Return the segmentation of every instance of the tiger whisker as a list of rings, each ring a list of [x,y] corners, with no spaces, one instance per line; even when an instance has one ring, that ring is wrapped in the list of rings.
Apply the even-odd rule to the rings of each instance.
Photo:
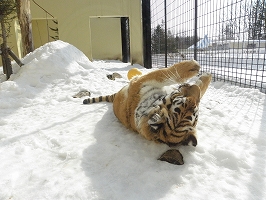
[[[176,74],[170,71],[167,73],[171,73],[172,74],[168,76],[172,78],[169,79],[174,83],[178,82],[174,79],[176,78],[178,81],[178,77],[179,78],[181,77],[176,76]]]
[[[166,79],[172,79],[170,78],[172,77],[167,74],[163,72],[162,72]]]
[[[167,74],[163,72],[163,73],[166,78],[166,79],[171,80],[174,84],[176,82],[173,77],[174,76],[175,77],[173,73],[172,74],[172,71],[170,75],[168,71]]]
[[[166,78],[172,82],[175,83],[176,82],[173,77],[173,76],[170,75],[168,71]],[[171,73],[174,75],[172,72]]]
[[[176,68],[175,67],[176,74],[175,72],[175,76],[177,79],[181,79],[181,78]]]

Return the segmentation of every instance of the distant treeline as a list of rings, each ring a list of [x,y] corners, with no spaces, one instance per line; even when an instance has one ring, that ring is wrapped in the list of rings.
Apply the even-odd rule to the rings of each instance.
[[[182,36],[172,34],[171,31],[168,31],[167,34],[167,52],[172,53],[176,53],[180,51],[180,49],[186,49],[192,45],[194,44],[194,36]],[[152,53],[160,54],[165,52],[165,33],[164,26],[163,24],[159,25],[161,24],[157,25],[155,29],[152,30],[151,42],[152,44]],[[198,37],[198,39],[197,42],[199,39]]]

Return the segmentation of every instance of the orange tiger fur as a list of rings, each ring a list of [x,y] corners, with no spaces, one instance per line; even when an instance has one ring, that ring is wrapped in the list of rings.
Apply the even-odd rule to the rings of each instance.
[[[118,92],[112,95],[86,99],[82,102],[85,104],[103,101],[113,102],[113,109],[114,113],[124,126],[137,132],[145,137],[146,139],[168,144],[169,146],[181,144],[186,145],[190,143],[194,146],[197,146],[196,130],[195,128],[197,123],[198,115],[198,107],[201,97],[203,96],[211,81],[211,74],[203,74],[193,85],[183,84],[177,89],[172,89],[169,91],[163,86],[168,86],[174,84],[187,82],[186,81],[199,73],[200,67],[196,61],[191,60],[189,61],[183,61],[170,67],[156,70],[141,76],[137,76],[132,79],[129,84],[124,87]]]

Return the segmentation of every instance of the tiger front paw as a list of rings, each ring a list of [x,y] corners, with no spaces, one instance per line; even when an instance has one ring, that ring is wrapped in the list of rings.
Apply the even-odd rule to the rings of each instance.
[[[209,73],[206,73],[202,74],[196,82],[196,86],[197,84],[200,88],[201,92],[201,96],[200,99],[203,96],[206,91],[208,87],[211,82],[212,78],[212,75]]]
[[[196,83],[198,86],[203,85],[208,86],[210,83],[212,79],[212,77],[211,73],[205,73],[203,74],[202,74],[196,82]]]
[[[194,77],[192,76],[196,76],[199,73],[200,67],[199,63],[197,61],[193,60],[186,60],[179,63],[175,64],[171,67],[168,69],[174,74],[176,74],[177,82],[184,82],[188,79]]]
[[[204,83],[206,83],[210,82],[212,78],[212,74],[207,72],[207,73],[202,74],[199,79]]]

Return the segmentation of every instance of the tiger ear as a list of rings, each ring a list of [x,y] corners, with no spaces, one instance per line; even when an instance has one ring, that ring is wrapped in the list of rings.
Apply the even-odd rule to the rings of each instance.
[[[196,103],[198,104],[200,100],[200,93],[201,93],[200,89],[198,85],[193,85],[191,86],[186,88],[186,90],[184,92],[184,96],[187,97],[193,97],[191,98],[195,99]]]

